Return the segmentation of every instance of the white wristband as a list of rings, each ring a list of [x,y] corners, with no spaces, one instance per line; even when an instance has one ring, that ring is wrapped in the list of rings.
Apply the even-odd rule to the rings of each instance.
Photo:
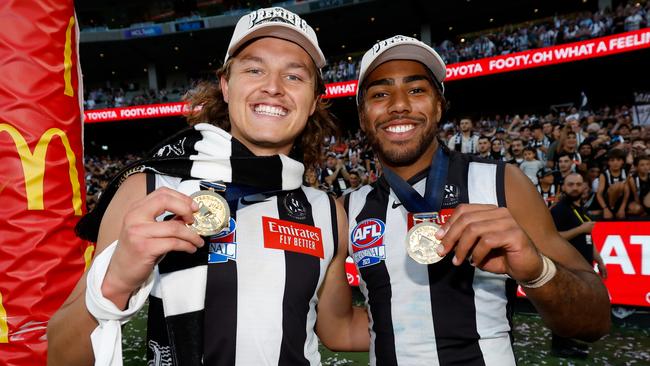
[[[523,287],[532,289],[541,287],[548,283],[555,275],[557,271],[556,265],[552,260],[540,253],[541,259],[542,257],[543,266],[541,274],[535,279],[530,281],[524,282],[517,282]]]
[[[91,339],[96,366],[122,366],[121,325],[125,323],[143,307],[154,284],[154,273],[152,273],[142,286],[130,297],[127,310],[121,310],[111,301],[104,297],[101,291],[101,287],[113,254],[118,244],[117,239],[96,257],[87,275],[87,286],[85,298],[88,311],[98,321],[99,325],[91,334]]]

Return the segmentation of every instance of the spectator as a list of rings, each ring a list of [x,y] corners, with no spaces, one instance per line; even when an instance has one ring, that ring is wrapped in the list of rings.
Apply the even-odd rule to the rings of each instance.
[[[548,207],[550,207],[556,203],[556,199],[560,192],[559,191],[558,187],[555,183],[554,171],[547,167],[542,167],[537,173],[538,184],[535,186],[540,194]]]
[[[510,158],[507,162],[514,165],[519,166],[524,160],[523,154],[524,146],[523,142],[520,138],[516,138],[512,140],[509,151],[509,158]]]
[[[343,191],[343,195],[349,194],[350,193],[356,190],[361,186],[362,182],[362,178],[358,172],[356,171],[352,171],[350,172],[349,173],[349,178],[350,186],[346,189]]]
[[[448,145],[451,150],[458,151],[464,153],[475,154],[477,151],[478,140],[478,136],[473,133],[473,121],[469,118],[462,118],[459,123],[459,132],[453,135],[448,141]]]
[[[565,180],[562,186],[563,198],[555,206],[551,208],[551,213],[556,227],[560,235],[571,243],[585,259],[590,266],[596,261],[600,274],[603,278],[607,277],[606,268],[598,251],[592,243],[590,235],[594,227],[594,223],[587,215],[583,208],[581,199],[585,186],[581,175],[572,172]],[[562,337],[552,332],[552,354],[561,357],[570,357],[585,358],[588,356],[587,345],[568,338]]]
[[[619,219],[625,219],[627,203],[630,191],[626,183],[627,175],[623,167],[625,156],[625,152],[619,149],[614,149],[609,152],[607,163],[608,168],[604,172],[600,174],[597,195],[598,202],[603,210],[603,219],[612,219],[615,217]]]
[[[498,138],[494,138],[491,142],[491,153],[492,159],[493,159],[501,161],[505,161],[504,146],[503,140]]]
[[[342,192],[349,187],[349,175],[341,159],[339,159],[335,153],[331,152],[327,156],[326,165],[322,172],[320,181],[326,184],[330,191],[334,193],[337,197],[341,196]]]
[[[560,186],[563,184],[564,178],[570,174],[570,173],[575,172],[573,168],[574,166],[573,161],[568,153],[562,151],[557,157],[557,165],[558,169],[557,180]]]
[[[538,183],[537,172],[544,167],[544,163],[536,159],[536,149],[529,146],[524,148],[523,155],[524,161],[519,164],[520,168],[524,173],[532,182],[535,186]]]
[[[478,146],[476,155],[481,158],[487,159],[491,159],[492,158],[491,149],[491,143],[488,137],[483,135],[478,138]]]
[[[650,167],[650,156],[642,155],[635,159],[635,163],[634,165],[636,172],[628,177],[628,184],[630,192],[630,202],[628,206],[628,214],[636,216],[645,216],[650,214],[650,181],[649,177]]]

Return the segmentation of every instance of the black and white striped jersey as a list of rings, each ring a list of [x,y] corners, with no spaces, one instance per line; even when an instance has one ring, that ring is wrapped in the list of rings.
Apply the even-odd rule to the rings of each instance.
[[[148,360],[153,365],[190,365],[200,364],[220,366],[279,365],[321,365],[317,336],[314,331],[318,293],[329,265],[336,253],[336,214],[333,200],[324,192],[303,186],[298,189],[269,196],[260,194],[241,197],[235,204],[229,229],[208,239],[208,245],[200,249],[209,260],[173,260],[174,266],[166,265],[167,257],[186,253],[171,252],[158,266],[157,275],[168,280],[157,282],[150,296],[148,334]],[[198,181],[155,175],[155,187],[169,187],[188,195],[199,190]],[[203,340],[189,336],[193,327],[203,326]],[[187,355],[200,355],[198,360],[188,359]],[[158,322],[163,316],[167,325]],[[169,331],[173,328],[176,334],[170,336]],[[176,340],[171,348],[170,339]]]
[[[360,288],[364,295],[369,309],[371,338],[370,365],[515,365],[511,341],[511,312],[516,286],[507,276],[488,273],[475,268],[467,262],[457,267],[451,263],[452,255],[448,255],[438,263],[430,265],[418,264],[407,255],[405,244],[407,233],[412,224],[409,214],[384,179],[380,178],[375,184],[365,186],[345,197],[345,206],[349,218],[350,236],[349,253],[360,272]],[[504,175],[504,163],[486,160],[451,151],[441,215],[441,220],[450,215],[459,203],[481,203],[505,206]],[[426,171],[408,181],[422,195],[425,189]]]

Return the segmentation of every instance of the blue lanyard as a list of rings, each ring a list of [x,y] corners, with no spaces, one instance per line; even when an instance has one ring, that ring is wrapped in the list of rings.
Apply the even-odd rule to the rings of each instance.
[[[424,197],[421,196],[414,188],[395,173],[384,166],[384,176],[390,186],[406,209],[411,213],[438,212],[441,208],[444,195],[444,189],[446,182],[448,173],[449,157],[442,147],[438,147],[430,168],[429,168]]]

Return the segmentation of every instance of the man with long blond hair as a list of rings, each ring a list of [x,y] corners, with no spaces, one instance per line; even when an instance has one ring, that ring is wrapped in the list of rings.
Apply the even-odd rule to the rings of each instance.
[[[281,8],[260,9],[241,18],[235,28],[217,84],[201,84],[187,96],[193,111],[201,110],[188,118],[192,126],[159,146],[152,156],[126,169],[104,193],[97,209],[83,219],[78,228],[80,235],[97,242],[97,257],[68,300],[51,320],[48,331],[50,365],[116,365],[121,365],[121,325],[149,300],[147,342],[149,365],[320,365],[317,336],[329,349],[366,350],[369,343],[366,312],[351,307],[351,292],[343,272],[347,248],[347,228],[343,210],[326,193],[301,185],[304,167],[317,162],[322,138],[331,134],[334,125],[320,98],[324,89],[320,69],[326,64],[313,30],[301,17]]]

